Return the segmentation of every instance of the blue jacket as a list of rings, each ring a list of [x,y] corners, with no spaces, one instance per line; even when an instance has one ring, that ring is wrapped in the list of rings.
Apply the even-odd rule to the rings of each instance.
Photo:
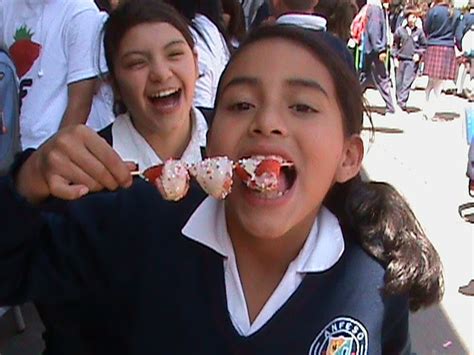
[[[373,5],[368,5],[367,12],[367,23],[366,28],[364,34],[364,52],[367,54],[378,54],[387,50],[387,25],[385,17],[385,13],[384,8]]]
[[[130,189],[94,194],[68,204],[63,214],[45,213],[30,205],[16,193],[11,177],[2,177],[0,181],[0,223],[2,227],[0,242],[0,305],[15,304],[30,300],[54,303],[80,302],[86,305],[83,312],[76,314],[79,330],[87,343],[86,354],[165,355],[197,354],[218,355],[242,354],[311,355],[326,353],[327,348],[338,349],[342,352],[373,355],[410,353],[407,298],[403,296],[391,297],[383,295],[380,290],[384,283],[385,269],[347,235],[345,251],[336,265],[324,272],[306,275],[298,290],[260,331],[248,337],[239,336],[233,327],[227,309],[222,256],[210,249],[183,236],[180,229],[202,198],[202,194],[191,189],[187,198],[177,203],[165,202],[151,185],[137,179]]]
[[[423,30],[420,28],[415,27],[409,35],[407,26],[406,28],[401,26],[395,31],[394,36],[392,54],[395,58],[406,60],[412,60],[414,55],[417,54],[422,55],[426,49],[426,39]]]
[[[437,5],[429,10],[424,24],[424,28],[427,38],[427,42],[428,46],[441,46],[454,47],[455,43],[455,33],[461,19],[461,15],[459,11],[455,10],[452,16],[450,16],[450,10],[448,6],[442,5]]]

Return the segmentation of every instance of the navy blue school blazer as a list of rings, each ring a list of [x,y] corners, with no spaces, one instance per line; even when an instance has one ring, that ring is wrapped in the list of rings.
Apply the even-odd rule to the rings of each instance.
[[[89,305],[86,312],[77,315],[82,336],[87,346],[87,354],[220,354],[304,354],[317,355],[336,350],[353,354],[409,354],[410,346],[408,331],[408,302],[405,296],[385,296],[381,293],[385,269],[348,237],[344,255],[331,269],[321,273],[307,274],[299,288],[273,317],[257,333],[243,338],[234,329],[227,310],[222,257],[206,247],[184,237],[180,230],[204,196],[193,186],[189,195],[179,203],[165,202],[154,188],[137,178],[131,188],[113,192],[93,194],[68,204],[62,214],[48,213],[28,204],[16,192],[11,177],[0,178],[0,223],[2,230],[0,241],[0,305],[17,304],[31,300],[49,304],[84,303]]]

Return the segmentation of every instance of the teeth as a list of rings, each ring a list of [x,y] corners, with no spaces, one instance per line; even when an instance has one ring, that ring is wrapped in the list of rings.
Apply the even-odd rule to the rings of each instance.
[[[254,191],[254,195],[255,193],[259,198],[268,200],[277,199],[283,196],[287,192],[275,191],[268,191],[262,192]]]
[[[158,92],[151,95],[151,97],[155,99],[157,98],[161,98],[169,96],[178,92],[180,90],[176,88],[174,89],[169,89],[161,91]]]

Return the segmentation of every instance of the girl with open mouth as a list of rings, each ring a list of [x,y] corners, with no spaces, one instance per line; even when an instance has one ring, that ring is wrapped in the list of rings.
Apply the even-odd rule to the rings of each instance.
[[[126,178],[117,192],[92,194],[68,204],[67,212],[61,215],[42,215],[34,205],[53,195],[43,171],[57,171],[53,163],[44,169],[43,161],[62,150],[56,137],[33,154],[9,176],[0,180],[0,221],[5,232],[0,239],[0,260],[1,274],[0,303],[17,302],[27,299],[48,299],[51,303],[81,299],[96,306],[83,318],[83,333],[90,343],[90,353],[155,354],[367,354],[410,354],[408,311],[438,301],[442,291],[441,267],[438,256],[405,201],[388,184],[363,182],[359,176],[364,149],[360,135],[364,108],[359,84],[350,64],[339,58],[344,45],[331,35],[285,26],[261,28],[245,41],[231,59],[221,79],[216,100],[215,117],[208,136],[209,157],[225,157],[238,164],[239,173],[234,174],[232,192],[223,200],[203,196],[192,187],[181,202],[167,203],[151,185],[136,178],[130,187]],[[78,184],[68,187],[72,193],[87,192],[87,186]],[[274,171],[273,184],[258,178]],[[107,168],[119,175],[118,168],[104,161]],[[274,161],[283,166],[276,174]]]

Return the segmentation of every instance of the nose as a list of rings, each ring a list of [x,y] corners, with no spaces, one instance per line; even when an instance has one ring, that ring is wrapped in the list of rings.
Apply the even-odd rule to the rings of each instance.
[[[149,76],[151,81],[162,82],[166,81],[166,80],[172,76],[172,72],[170,67],[166,61],[160,60],[155,60],[151,63],[150,67],[150,71]]]
[[[267,136],[282,136],[286,136],[288,132],[288,129],[284,118],[279,110],[275,108],[267,107],[262,107],[256,112],[254,117],[250,126],[250,133],[254,135]]]

